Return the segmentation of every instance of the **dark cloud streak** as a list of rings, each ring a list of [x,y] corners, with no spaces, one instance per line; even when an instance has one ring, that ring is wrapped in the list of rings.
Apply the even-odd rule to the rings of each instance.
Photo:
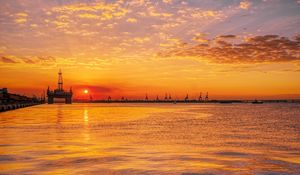
[[[0,56],[0,62],[10,64],[26,63],[27,64],[47,64],[56,63],[56,58],[55,58],[51,56],[46,56],[30,57],[25,57],[9,56]],[[14,58],[9,58],[12,57]]]
[[[19,63],[10,58],[2,56],[1,58],[1,62],[4,63]]]

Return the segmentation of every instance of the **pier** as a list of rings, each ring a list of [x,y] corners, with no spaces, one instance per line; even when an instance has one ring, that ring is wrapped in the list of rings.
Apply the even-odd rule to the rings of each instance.
[[[23,95],[21,95],[10,93],[8,92],[7,88],[4,88],[0,89],[0,112],[1,112],[18,109],[21,108],[32,106],[44,103],[44,100],[46,99],[40,98],[42,99],[38,99],[34,97],[31,98]]]

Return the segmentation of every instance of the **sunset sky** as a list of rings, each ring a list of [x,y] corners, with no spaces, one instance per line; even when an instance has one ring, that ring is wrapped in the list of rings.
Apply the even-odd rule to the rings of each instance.
[[[96,1],[90,0],[0,0],[0,87],[8,87],[10,92],[29,95],[34,94],[38,95],[49,86],[53,89],[57,87],[57,71],[62,68],[64,83],[64,88],[68,90],[72,86],[75,93],[75,98],[84,98],[91,95],[95,98],[106,98],[109,94],[113,98],[119,98],[125,96],[129,98],[144,98],[146,92],[150,98],[155,98],[158,94],[162,99],[166,92],[181,99],[188,93],[190,97],[195,98],[201,93],[209,92],[211,99],[239,98],[243,99],[264,98],[292,98],[300,94],[300,0],[255,0],[251,1],[225,0],[103,0]],[[83,92],[88,88],[89,94]]]

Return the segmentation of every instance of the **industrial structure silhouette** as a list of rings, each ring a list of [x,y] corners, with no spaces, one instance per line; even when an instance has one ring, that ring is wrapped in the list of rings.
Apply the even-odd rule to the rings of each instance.
[[[61,70],[59,70],[58,77],[58,88],[53,91],[51,91],[48,85],[47,94],[48,100],[48,104],[53,104],[54,102],[54,98],[63,98],[65,99],[65,103],[67,104],[71,104],[72,102],[72,96],[73,94],[72,89],[71,87],[69,92],[68,92],[63,89],[63,83],[62,74]]]

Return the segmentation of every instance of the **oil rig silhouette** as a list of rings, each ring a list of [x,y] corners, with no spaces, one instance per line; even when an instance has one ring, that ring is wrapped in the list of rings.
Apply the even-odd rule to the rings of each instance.
[[[53,91],[51,91],[48,85],[47,94],[48,100],[48,104],[53,104],[54,102],[54,98],[63,98],[65,99],[65,103],[67,104],[71,104],[72,102],[72,96],[73,94],[72,89],[71,87],[69,92],[68,92],[63,89],[63,83],[62,74],[61,70],[59,70],[58,77],[58,88]]]

